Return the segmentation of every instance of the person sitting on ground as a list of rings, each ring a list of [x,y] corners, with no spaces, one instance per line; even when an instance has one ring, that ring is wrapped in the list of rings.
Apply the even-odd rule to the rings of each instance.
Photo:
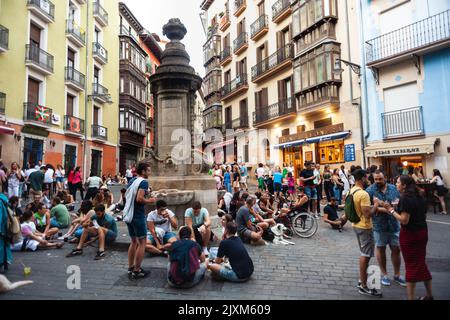
[[[73,251],[66,256],[71,257],[83,254],[83,247],[86,241],[89,241],[90,237],[98,237],[99,245],[99,249],[95,257],[95,260],[99,260],[105,257],[105,243],[110,243],[116,240],[118,232],[116,222],[114,218],[110,215],[105,213],[105,206],[100,204],[96,206],[94,210],[95,214],[89,218],[83,224],[83,232],[77,247]]]
[[[88,219],[95,214],[94,207],[90,200],[84,200],[81,204],[78,214],[73,220],[70,228],[66,234],[60,238],[66,240],[64,241],[69,241],[69,238],[73,235],[75,239],[71,239],[77,241],[80,239],[83,232],[83,223]]]
[[[341,217],[339,219],[338,210],[340,209],[344,209],[344,205],[339,206],[336,199],[332,197],[329,204],[324,208],[324,213],[323,220],[324,222],[329,224],[332,228],[340,231],[341,232],[344,226],[347,222],[347,218],[346,218],[345,214]]]
[[[207,257],[209,254],[207,247],[211,238],[211,220],[207,209],[202,207],[201,203],[196,200],[193,204],[192,208],[188,208],[185,212],[185,225],[191,228],[192,234],[192,240],[196,240],[203,248],[203,252]]]
[[[171,287],[180,288],[191,288],[200,283],[204,276],[206,271],[205,260],[205,255],[198,243],[192,240],[192,227],[184,226],[179,231],[179,240],[173,243],[169,255],[170,261],[168,267],[168,272],[167,277],[168,283]]]
[[[17,242],[11,245],[11,250],[16,252],[21,251],[35,251],[39,249],[59,249],[63,247],[64,243],[56,243],[47,241],[45,235],[37,230],[34,222],[34,218],[33,211],[29,210],[26,210],[20,218],[21,228],[21,233]]]
[[[50,211],[45,207],[43,203],[38,203],[35,208],[34,215],[36,227],[37,231],[38,231],[43,234],[44,238],[45,239],[49,239],[59,232],[59,228],[55,227],[51,227],[51,218]]]
[[[62,204],[61,205],[61,200],[59,197],[55,197],[52,202],[52,209],[50,210],[51,218],[51,223],[50,221],[51,226],[59,229],[63,229],[67,228],[70,224],[70,215],[68,210],[66,206]]]
[[[233,222],[234,221],[232,216],[229,214],[227,214],[221,217],[222,233],[222,240],[225,240],[226,238],[226,226],[229,222]]]
[[[147,225],[149,232],[146,247],[146,251],[154,255],[168,256],[164,251],[170,250],[172,244],[177,240],[176,235],[172,230],[172,228],[176,230],[178,226],[177,218],[173,212],[167,208],[167,203],[163,200],[158,200],[156,203],[156,209],[148,214],[147,219]]]
[[[269,196],[266,194],[262,194],[260,197],[258,202],[256,203],[264,214],[262,216],[265,218],[272,218],[274,213],[273,207],[271,205],[269,201]]]
[[[220,242],[217,257],[213,263],[208,264],[208,269],[211,270],[213,277],[223,280],[226,280],[232,282],[245,282],[250,278],[254,270],[254,265],[241,239],[236,235],[237,231],[237,225],[233,222],[228,222],[226,226],[226,239]],[[225,257],[228,258],[231,268],[227,266],[222,265]]]
[[[251,211],[255,201],[253,197],[248,197],[245,206],[243,206],[238,210],[236,218],[236,222],[238,226],[238,233],[241,238],[244,242],[249,243],[253,245],[265,245],[265,241],[262,238],[263,233],[264,229],[253,224]]]
[[[8,205],[11,210],[12,210],[16,217],[20,217],[23,213],[23,212],[19,206],[19,198],[15,196],[14,196],[9,199],[9,205]]]
[[[61,200],[61,203],[66,206],[69,211],[74,211],[75,209],[73,197],[67,190],[62,190],[64,191],[59,191],[57,194],[57,198],[58,196]]]

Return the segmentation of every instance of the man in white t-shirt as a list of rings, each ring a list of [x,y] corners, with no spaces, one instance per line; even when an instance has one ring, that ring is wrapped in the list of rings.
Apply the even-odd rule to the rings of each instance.
[[[256,174],[258,182],[258,188],[261,192],[265,191],[264,179],[265,169],[263,164],[261,162],[256,170]]]
[[[167,203],[163,200],[158,200],[156,203],[156,209],[148,214],[147,219],[148,234],[146,247],[146,251],[154,255],[162,255],[167,256],[166,251],[170,249],[171,245],[177,240],[176,235],[172,230],[177,229],[178,225],[177,219],[174,213],[167,208]]]
[[[125,176],[128,182],[129,183],[133,177],[133,173],[132,166],[129,166],[127,170],[126,171]]]
[[[102,179],[94,174],[95,173],[91,173],[89,178],[88,178],[86,182],[87,186],[87,192],[85,196],[84,200],[90,200],[94,198],[97,194],[102,184]]]
[[[342,165],[339,171],[339,177],[344,185],[344,189],[342,195],[343,201],[344,201],[350,190],[350,182],[348,173],[344,165]]]

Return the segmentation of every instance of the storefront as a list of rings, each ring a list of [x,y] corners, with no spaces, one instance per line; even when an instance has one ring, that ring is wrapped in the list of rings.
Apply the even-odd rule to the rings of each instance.
[[[425,138],[427,139],[405,141],[391,142],[375,144],[369,145],[366,149],[366,155],[369,159],[369,165],[382,165],[388,177],[393,178],[399,175],[408,173],[416,168],[421,168],[426,171],[427,158],[432,157],[435,151],[435,147],[438,141],[436,138]]]
[[[294,135],[286,136],[281,137],[278,145],[274,146],[283,152],[283,158],[285,163],[293,164],[297,173],[301,171],[305,161],[312,161],[321,165],[337,165],[345,162],[346,158],[345,152],[350,149],[346,147],[345,140],[351,136],[351,131],[345,131],[343,123],[309,131],[298,133]]]

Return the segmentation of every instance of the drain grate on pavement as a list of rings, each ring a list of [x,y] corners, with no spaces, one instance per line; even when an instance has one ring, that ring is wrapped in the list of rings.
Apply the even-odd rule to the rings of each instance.
[[[138,287],[166,288],[167,282],[167,268],[157,268],[155,267],[147,269],[151,272],[147,278],[136,280],[130,280],[128,274],[124,274],[118,279],[114,285],[115,286]]]

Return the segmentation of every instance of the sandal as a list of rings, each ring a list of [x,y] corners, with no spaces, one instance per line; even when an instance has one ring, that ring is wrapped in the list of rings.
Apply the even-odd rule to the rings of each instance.
[[[105,251],[98,251],[94,259],[95,260],[99,260],[105,257]]]
[[[84,254],[83,253],[83,250],[81,249],[75,249],[71,251],[66,257],[74,257],[80,255]]]

